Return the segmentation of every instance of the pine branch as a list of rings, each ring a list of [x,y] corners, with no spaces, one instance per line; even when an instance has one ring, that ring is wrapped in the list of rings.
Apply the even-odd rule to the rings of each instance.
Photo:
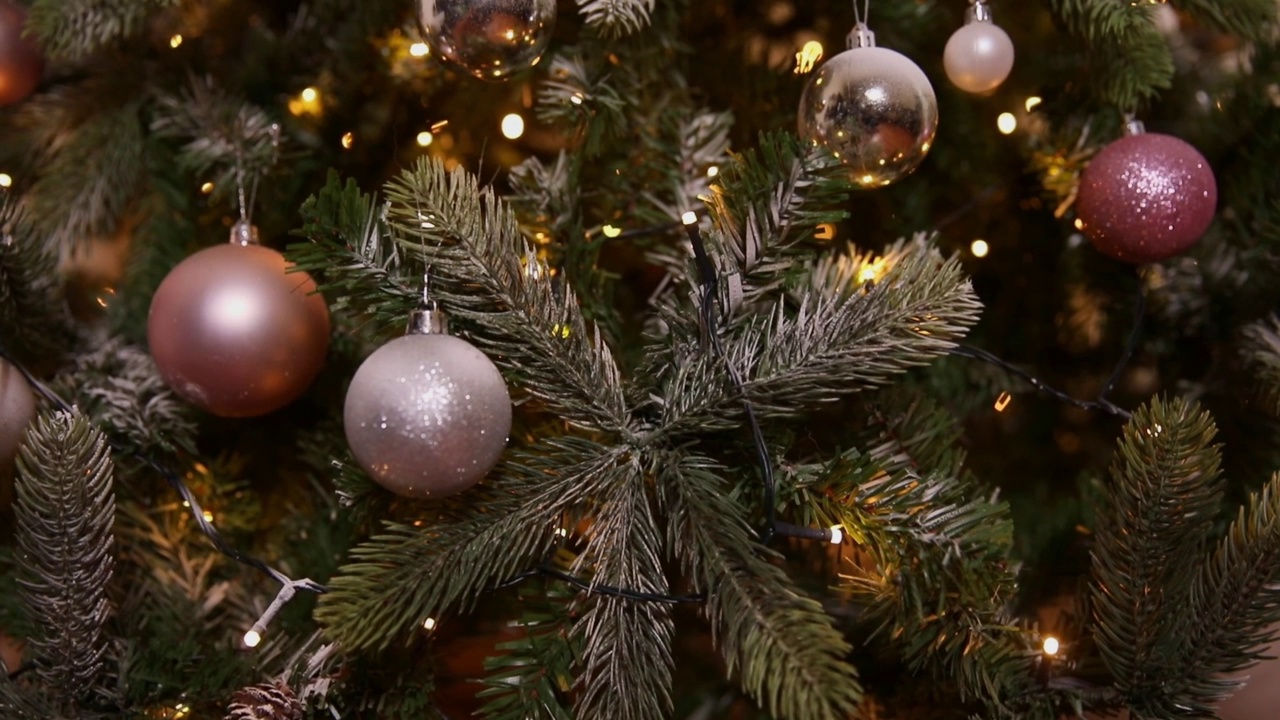
[[[390,236],[376,198],[362,192],[352,179],[342,183],[336,171],[330,171],[325,186],[302,205],[301,212],[304,224],[295,234],[312,239],[312,243],[290,245],[287,256],[299,268],[312,274],[334,313],[368,319],[368,335],[381,338],[395,329],[402,331],[409,313],[421,300],[421,272],[413,278],[401,250]]]
[[[1142,712],[1167,717],[1210,717],[1219,702],[1243,683],[1231,677],[1264,658],[1265,649],[1276,637],[1275,623],[1280,621],[1280,593],[1276,583],[1280,575],[1280,474],[1276,474],[1260,492],[1252,493],[1209,560],[1198,566],[1191,590],[1189,611],[1196,619],[1182,640],[1171,676],[1164,676],[1157,692],[1139,707]]]
[[[490,483],[495,496],[473,506],[469,519],[423,527],[390,523],[385,531],[351,550],[351,560],[330,583],[331,592],[322,597],[315,615],[329,634],[349,649],[382,648],[420,626],[424,619],[471,605],[480,594],[541,560],[551,546],[561,513],[599,492],[602,478],[608,477],[626,453],[624,448],[607,449],[590,442],[566,437],[544,442],[542,455],[511,450]]]
[[[1102,103],[1112,105],[1128,112],[1134,111],[1171,85],[1174,69],[1171,51],[1151,20],[1152,6],[1136,3],[1117,3],[1110,0],[1050,0],[1049,6],[1071,33],[1083,39],[1089,50],[1089,60],[1093,65],[1091,83],[1093,93]]]
[[[637,32],[649,24],[651,14],[654,8],[655,0],[575,0],[588,25],[594,28],[606,37],[616,37]]]
[[[143,131],[137,103],[131,103],[111,109],[99,111],[74,130],[50,162],[43,166],[39,177],[29,191],[29,216],[37,233],[50,237],[49,242],[65,254],[96,239],[113,235],[118,231],[123,217],[145,182],[146,172]]]
[[[1277,16],[1277,5],[1269,0],[1172,0],[1171,4],[1175,7],[1219,30],[1253,42],[1262,42],[1273,38]]]
[[[914,671],[926,671],[939,680],[956,683],[963,701],[980,700],[991,713],[1009,713],[1007,705],[1030,680],[1031,642],[1014,627],[1008,606],[1016,594],[1016,573],[1012,559],[1013,528],[1007,505],[992,498],[974,497],[974,490],[960,479],[943,475],[922,475],[910,469],[888,474],[853,450],[835,461],[808,496],[815,501],[814,513],[825,523],[840,524],[847,536],[875,561],[842,578],[842,587],[867,603],[866,618]]]
[[[674,629],[669,604],[636,602],[624,598],[597,596],[572,630],[582,644],[582,693],[576,707],[576,716],[585,720],[645,720],[670,716],[673,706],[671,694],[673,662],[671,645]],[[597,499],[599,508],[594,517],[589,544],[573,569],[579,575],[587,566],[593,569],[593,582],[653,594],[670,594],[662,565],[662,537],[648,500],[644,470],[634,456],[630,463],[617,468]]]
[[[736,156],[721,169],[707,205],[717,231],[710,236],[708,251],[719,258],[721,266],[739,274],[743,288],[742,307],[750,307],[780,287],[794,266],[802,244],[819,224],[837,222],[848,216],[844,206],[852,186],[843,170],[826,151],[805,144],[791,134],[774,133],[761,135],[757,148]]]
[[[440,160],[423,160],[387,185],[392,227],[404,236],[405,246],[422,255],[432,269],[433,292],[446,308],[472,324],[471,339],[524,388],[571,424],[594,431],[624,432],[629,420],[619,372],[612,355],[596,330],[589,331],[573,292],[556,288],[548,272],[531,271],[524,263],[535,254],[523,236],[510,209],[488,188],[481,190],[475,177],[458,168],[450,174]]]
[[[1117,687],[1135,701],[1159,690],[1162,678],[1176,669],[1171,663],[1188,632],[1203,621],[1192,610],[1189,596],[1196,573],[1196,564],[1188,560],[1200,555],[1221,499],[1220,452],[1212,443],[1216,430],[1209,415],[1182,399],[1156,400],[1136,411],[1125,427],[1111,471],[1112,483],[1108,506],[1100,510],[1095,537],[1091,589],[1094,637],[1102,659],[1113,675]]]
[[[71,347],[74,337],[73,322],[63,296],[56,269],[56,258],[40,242],[20,212],[16,200],[0,190],[0,345],[21,361],[46,360],[60,356]]]
[[[246,189],[250,191],[254,179],[265,175],[281,157],[281,135],[277,123],[263,110],[215,86],[211,78],[193,79],[183,93],[159,97],[150,127],[157,137],[177,139],[183,143],[177,157],[180,166],[192,175],[210,181],[221,196],[232,197],[237,188],[237,172],[241,172]]]
[[[54,704],[34,688],[12,682],[8,677],[8,672],[0,672],[0,716],[10,720],[74,720],[56,708]],[[3,670],[3,663],[0,663],[0,670]]]
[[[138,34],[143,30],[149,17],[159,9],[179,4],[179,0],[33,0],[27,25],[38,39],[44,52],[55,59],[79,61],[105,47]]]
[[[1251,371],[1258,390],[1258,396],[1267,412],[1276,417],[1280,417],[1280,318],[1274,314],[1245,326],[1242,332],[1241,354],[1246,365]]]
[[[812,272],[810,290],[799,294],[795,311],[786,299],[779,301],[769,315],[756,318],[726,341],[728,360],[742,376],[745,390],[761,417],[787,417],[862,390],[884,384],[894,376],[948,352],[976,321],[981,306],[956,260],[945,260],[921,238],[909,243],[900,242],[888,250],[884,262],[856,255],[834,263],[819,264]],[[705,429],[707,423],[728,424],[740,412],[723,371],[723,361],[689,346],[673,348],[676,354],[688,354],[664,367],[651,364],[663,387],[663,422],[669,431]],[[878,267],[884,276],[876,283],[855,282],[870,267]],[[670,356],[656,351],[650,356],[658,358]]]
[[[93,350],[76,356],[72,370],[62,374],[56,389],[75,404],[99,426],[107,428],[113,437],[120,441],[124,451],[137,451],[147,454],[164,453],[169,454],[182,450],[194,450],[196,429],[190,406],[177,397],[159,375],[152,357],[142,348],[129,345],[119,338],[108,338],[98,342]]]
[[[622,137],[629,124],[627,115],[628,103],[611,81],[613,77],[607,68],[599,64],[590,66],[584,58],[569,49],[557,54],[553,60],[546,80],[540,84],[537,93],[537,117],[541,123],[576,129],[572,134],[581,138],[581,151],[586,158],[594,158],[604,150],[608,142]]]
[[[780,568],[770,562],[771,553],[758,543],[745,518],[745,509],[730,498],[729,489],[712,462],[698,457],[664,458],[658,485],[659,503],[668,520],[668,544],[681,561],[697,589],[707,593],[706,609],[715,630],[717,642],[731,672],[738,673],[743,687],[773,715],[788,720],[837,720],[851,713],[863,695],[854,670],[844,659],[850,648],[818,603],[800,594]]]
[[[573,720],[574,715],[568,694],[574,685],[571,670],[581,652],[581,642],[569,636],[568,628],[573,622],[570,606],[577,594],[560,584],[541,583],[522,587],[519,595],[523,609],[518,623],[525,633],[521,638],[497,646],[504,654],[486,659],[485,668],[490,674],[485,680],[486,688],[477,695],[488,700],[480,712],[489,720]]]
[[[104,436],[80,413],[59,412],[40,417],[28,431],[20,455],[15,509],[21,568],[20,587],[29,612],[41,628],[30,640],[40,664],[37,672],[45,684],[67,700],[89,696],[98,688],[106,671],[107,640],[104,629],[110,612],[105,590],[113,572],[113,527],[115,506],[112,482],[112,466]]]

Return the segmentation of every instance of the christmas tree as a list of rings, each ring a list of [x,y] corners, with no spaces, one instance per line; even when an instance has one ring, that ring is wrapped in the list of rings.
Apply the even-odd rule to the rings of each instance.
[[[1255,697],[1280,617],[1280,296],[1280,27],[1274,0],[980,2],[737,0],[0,0],[0,717],[17,719],[144,718],[836,719],[849,718],[1267,718],[1274,703]]]

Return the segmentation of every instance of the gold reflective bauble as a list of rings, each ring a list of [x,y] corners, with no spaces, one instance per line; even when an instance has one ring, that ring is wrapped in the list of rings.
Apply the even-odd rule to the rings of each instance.
[[[478,78],[495,81],[538,65],[550,41],[556,18],[556,0],[419,0],[420,20],[428,44],[433,51]]]
[[[849,169],[851,180],[867,188],[887,185],[911,173],[925,158],[932,144],[938,123],[937,101],[933,88],[923,71],[908,58],[892,50],[872,46],[852,48],[833,56],[813,75],[804,89],[799,110],[799,136],[817,145],[824,145]]]

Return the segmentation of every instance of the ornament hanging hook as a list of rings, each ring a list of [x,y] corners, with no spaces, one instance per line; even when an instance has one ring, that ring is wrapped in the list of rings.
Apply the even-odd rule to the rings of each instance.
[[[858,0],[853,0],[853,7],[856,25],[861,26],[865,26],[869,21],[869,12],[870,0],[863,0],[861,10],[859,7]]]
[[[418,308],[411,312],[406,332],[407,335],[430,334],[448,334],[448,321],[447,314],[439,308],[431,293],[431,268],[429,264],[423,274],[421,295]]]
[[[247,131],[242,122],[232,143],[234,150],[234,167],[239,215],[239,220],[232,228],[232,242],[240,245],[259,244],[258,231],[252,223],[252,215],[256,202],[261,177],[266,168],[272,167],[278,162],[281,133],[281,126],[277,123],[272,123],[269,127],[271,153],[264,167],[253,172],[250,179],[245,179],[249,172],[247,168],[248,163],[244,146],[244,137]]]

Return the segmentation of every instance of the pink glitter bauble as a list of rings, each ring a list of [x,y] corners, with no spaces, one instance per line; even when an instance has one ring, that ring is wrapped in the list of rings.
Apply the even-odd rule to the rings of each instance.
[[[1180,254],[1195,244],[1208,228],[1214,216],[1217,200],[1217,189],[1214,175],[1206,160],[1194,147],[1175,137],[1156,133],[1141,133],[1124,137],[1106,146],[1093,160],[1081,177],[1076,209],[1081,228],[1100,252],[1117,259],[1135,264],[1160,261]]]
[[[329,344],[330,320],[327,306],[308,273],[288,271],[290,265],[282,254],[263,246],[225,244],[203,249],[178,264],[164,279],[152,299],[148,321],[148,343],[161,376],[176,393],[213,414],[225,417],[252,417],[272,412],[292,402],[306,390],[322,368]]]

